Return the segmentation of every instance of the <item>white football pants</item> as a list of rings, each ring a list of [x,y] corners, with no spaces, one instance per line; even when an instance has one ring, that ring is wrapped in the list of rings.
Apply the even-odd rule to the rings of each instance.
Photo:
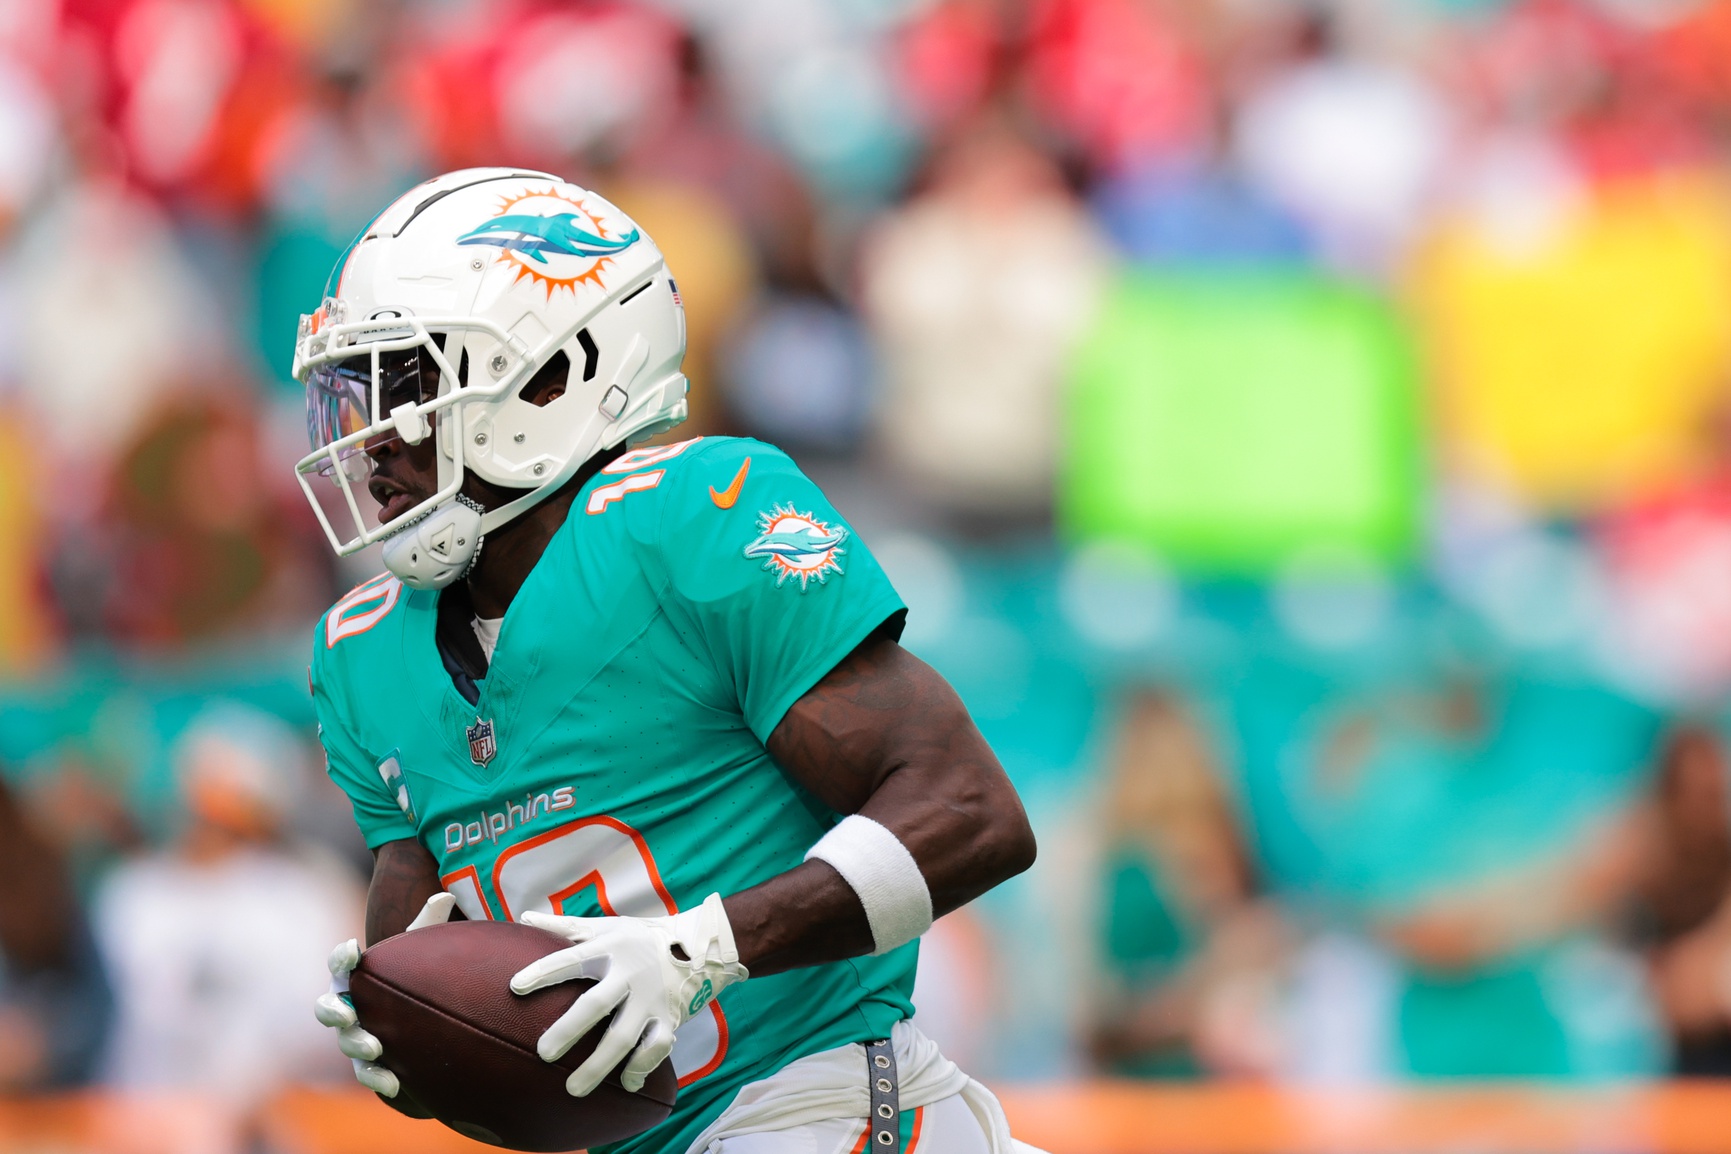
[[[724,1140],[715,1149],[716,1154],[864,1154],[867,1144],[866,1119],[830,1119],[790,1129],[748,1134]],[[903,1154],[989,1154],[989,1142],[978,1120],[958,1094],[909,1111],[913,1117],[911,1134]]]
[[[743,1086],[723,1114],[692,1143],[685,1154],[867,1154],[869,1143],[866,1120],[869,1109],[865,1047],[856,1043],[801,1058],[766,1078]],[[897,1023],[893,1035],[904,1117],[912,1115],[904,1154],[1043,1154],[1010,1136],[1001,1106],[991,1093],[942,1056],[935,1045],[908,1022]]]

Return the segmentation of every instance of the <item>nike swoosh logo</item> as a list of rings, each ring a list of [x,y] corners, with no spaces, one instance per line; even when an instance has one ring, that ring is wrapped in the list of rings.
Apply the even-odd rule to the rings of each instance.
[[[713,486],[709,487],[710,498],[717,507],[724,510],[732,508],[738,500],[751,465],[751,460],[748,456],[743,462],[729,486],[723,491],[718,492]]]

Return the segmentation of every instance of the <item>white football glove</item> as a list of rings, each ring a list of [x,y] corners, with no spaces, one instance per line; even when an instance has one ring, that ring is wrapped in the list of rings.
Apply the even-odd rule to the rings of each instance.
[[[517,972],[510,985],[519,995],[577,978],[595,979],[598,984],[583,994],[539,1039],[537,1050],[543,1061],[556,1061],[611,1012],[615,1017],[593,1052],[566,1080],[567,1091],[578,1098],[590,1094],[628,1054],[620,1082],[631,1093],[640,1090],[649,1074],[670,1054],[677,1028],[702,1009],[724,988],[747,977],[719,894],[712,894],[701,906],[670,917],[641,918],[619,917],[582,918],[527,912],[520,921],[558,934],[578,944],[545,957]]]
[[[348,997],[349,977],[358,964],[361,952],[357,939],[351,939],[335,947],[327,961],[332,977],[330,990],[315,1000],[315,1015],[320,1023],[337,1030],[338,1049],[352,1060],[356,1080],[369,1089],[387,1098],[395,1098],[401,1089],[397,1076],[376,1062],[382,1053],[382,1045],[376,1037],[359,1026],[356,1013]],[[455,906],[455,898],[445,891],[431,896],[405,932],[447,922]]]

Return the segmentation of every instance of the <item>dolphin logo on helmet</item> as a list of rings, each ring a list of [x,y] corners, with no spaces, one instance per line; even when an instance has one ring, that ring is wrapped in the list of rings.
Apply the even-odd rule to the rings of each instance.
[[[610,240],[575,226],[575,213],[562,213],[549,216],[510,214],[487,221],[457,239],[460,245],[489,245],[520,252],[541,263],[546,264],[546,253],[577,257],[594,257],[611,256],[637,242],[642,234],[635,228],[616,240]]]

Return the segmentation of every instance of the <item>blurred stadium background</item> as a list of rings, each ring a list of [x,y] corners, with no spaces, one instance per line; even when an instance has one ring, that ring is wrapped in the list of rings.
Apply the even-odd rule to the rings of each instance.
[[[922,955],[920,1022],[962,1063],[1002,1088],[1023,1136],[1060,1153],[1728,1149],[1731,1036],[1731,2],[1674,0],[658,0],[8,0],[0,5],[0,1079],[0,1149],[124,1154],[479,1150],[359,1095],[309,1008],[329,944],[356,929],[366,857],[314,753],[305,666],[314,617],[377,562],[334,563],[293,483],[304,417],[288,368],[295,322],[369,214],[424,175],[470,164],[541,165],[603,191],[666,250],[689,306],[695,432],[752,434],[788,447],[867,537],[913,608],[905,642],[955,682],[1026,797],[1043,845],[1035,870],[933,929]]]

